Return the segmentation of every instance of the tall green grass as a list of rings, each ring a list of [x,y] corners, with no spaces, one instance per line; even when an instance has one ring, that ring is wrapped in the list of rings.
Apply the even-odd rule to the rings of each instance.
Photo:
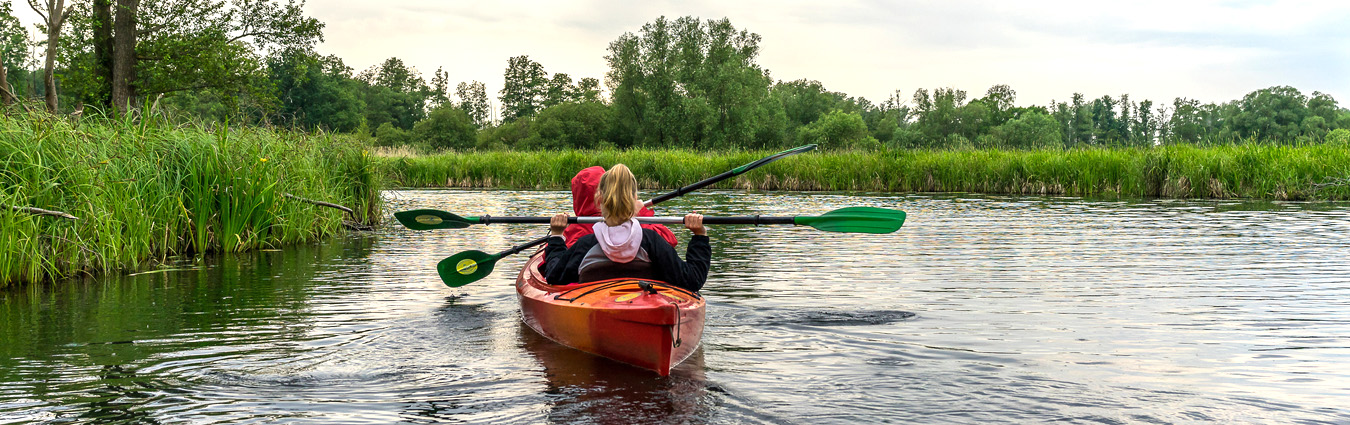
[[[1324,184],[1350,178],[1350,147],[1329,145],[1283,145],[1244,143],[1204,147],[1173,145],[1150,148],[1088,148],[1064,150],[913,150],[816,152],[789,157],[724,183],[718,187],[769,190],[842,190],[898,192],[962,192],[1094,196],[1189,198],[1245,198],[1287,200],[1350,200],[1350,185]],[[407,187],[487,187],[553,189],[566,188],[575,172],[588,166],[623,163],[632,168],[645,189],[667,189],[694,182],[766,156],[771,152],[729,152],[715,153],[675,150],[488,152],[381,158],[380,165],[397,184]]]
[[[283,193],[342,204],[357,210],[355,221],[368,223],[379,217],[381,175],[362,146],[328,136],[266,130],[175,126],[152,117],[116,119],[89,117],[77,122],[41,114],[0,117],[0,206],[0,286],[50,280],[76,275],[136,269],[173,255],[219,251],[238,251],[312,241],[341,232],[344,212],[282,198]],[[37,216],[11,209],[11,205],[63,211],[80,218],[76,220]]]

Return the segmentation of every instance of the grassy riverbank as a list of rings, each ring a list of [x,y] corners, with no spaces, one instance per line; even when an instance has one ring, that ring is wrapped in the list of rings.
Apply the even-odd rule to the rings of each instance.
[[[1207,147],[1175,145],[1152,148],[1096,148],[1061,150],[952,150],[826,151],[792,156],[719,186],[765,190],[839,190],[899,192],[977,192],[982,193],[1185,198],[1242,198],[1288,200],[1350,200],[1350,147],[1327,145],[1296,146],[1249,143]],[[664,189],[697,181],[765,156],[770,152],[737,152],[713,153],[674,150],[489,152],[385,157],[379,163],[397,184],[408,187],[566,188],[575,172],[587,166],[625,163],[636,172],[644,189]]]
[[[0,286],[48,280],[80,274],[138,269],[176,254],[221,251],[241,251],[317,240],[341,232],[344,218],[366,223],[379,218],[381,180],[371,158],[357,145],[330,137],[254,129],[209,129],[163,123],[152,117],[137,121],[88,117],[78,122],[42,115],[0,116],[0,234]],[[345,205],[356,211],[355,216],[287,198],[284,194]],[[65,212],[78,218],[74,220],[36,214],[32,208]]]

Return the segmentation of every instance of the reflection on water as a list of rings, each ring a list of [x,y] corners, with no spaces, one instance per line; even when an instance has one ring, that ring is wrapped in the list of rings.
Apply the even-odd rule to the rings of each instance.
[[[713,227],[714,264],[707,288],[708,320],[703,349],[666,378],[553,344],[521,325],[511,282],[526,256],[503,258],[492,276],[459,289],[440,286],[433,267],[443,257],[468,248],[494,252],[543,234],[542,225],[496,225],[441,232],[416,232],[394,227],[321,245],[185,261],[162,272],[0,292],[0,423],[53,422],[168,423],[194,422],[415,423],[573,423],[1143,422],[1350,423],[1350,241],[1350,211],[1345,205],[1259,202],[1122,201],[958,195],[810,194],[714,192],[689,195],[661,206],[657,214],[780,215],[816,214],[847,206],[897,207],[910,213],[905,229],[890,235],[850,235],[787,227]],[[391,211],[417,207],[439,208],[463,215],[541,215],[569,209],[568,193],[493,191],[390,191]]]

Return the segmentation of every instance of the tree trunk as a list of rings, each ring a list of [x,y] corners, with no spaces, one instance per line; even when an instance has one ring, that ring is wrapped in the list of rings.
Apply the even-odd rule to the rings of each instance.
[[[45,100],[48,111],[53,114],[57,113],[58,102],[54,76],[54,63],[59,39],[60,29],[66,16],[64,2],[66,0],[48,0],[45,13],[37,8],[36,3],[30,2],[34,9],[47,19],[47,36],[46,57],[44,63],[44,76]]]
[[[7,106],[11,105],[13,101],[10,96],[10,87],[7,78],[7,67],[4,63],[4,54],[3,50],[0,50],[0,104]]]
[[[97,91],[94,103],[102,107],[112,107],[111,98],[113,60],[113,37],[112,0],[94,0],[92,13],[93,19],[93,39],[95,59],[94,73],[99,82],[101,89]]]
[[[136,13],[141,0],[117,0],[113,29],[112,72],[112,98],[113,108],[120,112],[124,112],[129,108],[131,101],[136,95],[132,82],[134,78],[136,63]]]

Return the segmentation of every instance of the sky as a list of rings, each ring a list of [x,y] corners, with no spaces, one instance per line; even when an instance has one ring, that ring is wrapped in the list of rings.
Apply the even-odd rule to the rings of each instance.
[[[461,81],[482,81],[494,99],[500,89],[508,57],[527,55],[550,72],[604,80],[608,44],[626,32],[638,33],[643,25],[660,17],[728,18],[734,27],[761,35],[759,63],[775,80],[817,79],[828,89],[881,103],[897,89],[907,101],[918,88],[950,87],[967,91],[973,99],[995,84],[1006,84],[1016,91],[1019,107],[1068,100],[1076,91],[1090,98],[1128,94],[1132,100],[1169,104],[1176,96],[1217,103],[1235,100],[1256,89],[1289,84],[1307,94],[1317,91],[1330,94],[1346,107],[1350,102],[1350,1],[1238,0],[1151,0],[1127,1],[1035,0],[1009,1],[961,0],[935,1],[784,0],[764,1],[660,1],[562,0],[554,1],[308,0],[304,10],[327,25],[318,52],[337,55],[358,71],[397,56],[428,79],[439,66],[447,72],[452,86]],[[20,1],[14,7],[28,24],[37,19]]]

